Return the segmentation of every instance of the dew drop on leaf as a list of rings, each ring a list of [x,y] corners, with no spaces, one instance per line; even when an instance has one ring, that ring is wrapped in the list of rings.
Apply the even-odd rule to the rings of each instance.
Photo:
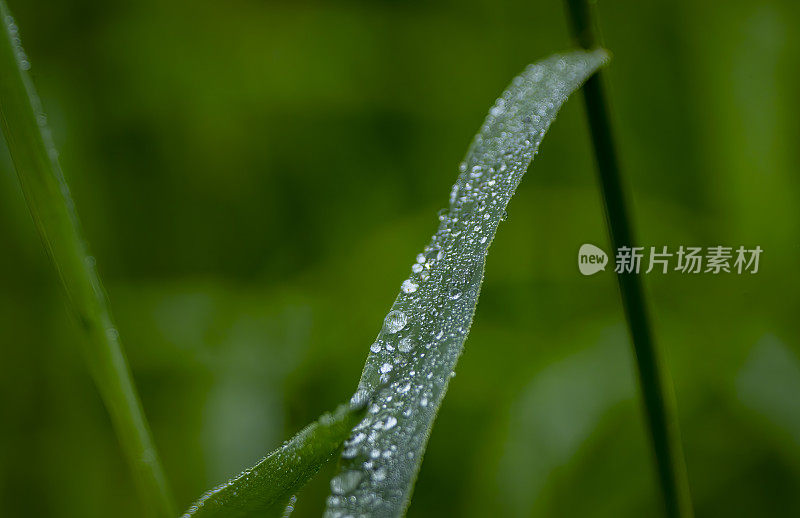
[[[403,292],[408,294],[413,293],[417,291],[418,285],[413,282],[412,281],[407,279],[403,282],[402,287],[401,286]]]
[[[386,477],[386,470],[384,469],[379,469],[374,472],[372,477],[375,482],[379,482],[383,481]]]
[[[410,337],[406,337],[401,339],[398,345],[398,350],[402,352],[407,353],[413,349],[414,345],[413,341]]]
[[[339,495],[344,495],[349,493],[357,487],[362,477],[361,472],[352,470],[343,472],[333,478],[330,483],[332,493]]]
[[[401,311],[397,310],[393,310],[387,314],[384,322],[384,326],[387,332],[391,333],[395,333],[399,331],[404,328],[407,322],[407,318],[406,314]]]
[[[603,51],[578,51],[562,56],[555,56],[527,68],[497,100],[459,167],[460,174],[450,193],[450,205],[439,212],[435,233],[411,266],[412,275],[406,279],[378,338],[380,350],[371,350],[359,387],[369,391],[372,407],[360,426],[367,435],[358,446],[345,446],[359,451],[355,456],[344,458],[340,466],[340,476],[355,470],[363,474],[351,493],[341,489],[341,480],[328,503],[326,518],[403,516],[415,481],[433,422],[471,325],[483,276],[487,248],[492,241],[499,222],[506,219],[505,209],[561,104],[607,58]]]

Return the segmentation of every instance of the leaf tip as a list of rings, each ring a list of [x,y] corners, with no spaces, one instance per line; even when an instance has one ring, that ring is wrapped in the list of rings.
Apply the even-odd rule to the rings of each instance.
[[[607,66],[613,57],[613,55],[611,51],[602,47],[598,47],[589,52],[600,60],[600,66]]]

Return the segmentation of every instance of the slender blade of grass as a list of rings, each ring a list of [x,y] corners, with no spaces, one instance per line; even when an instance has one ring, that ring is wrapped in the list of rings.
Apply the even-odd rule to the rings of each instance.
[[[451,193],[449,209],[441,213],[439,227],[429,244],[419,254],[367,358],[357,393],[374,394],[367,416],[355,428],[343,451],[339,473],[332,479],[326,514],[330,518],[350,516],[400,517],[406,510],[432,426],[472,322],[483,277],[486,253],[511,197],[532,160],[545,133],[561,105],[608,57],[603,50],[579,51],[553,56],[527,68],[498,99],[472,143],[460,168],[461,172]]]
[[[0,1],[0,121],[29,208],[49,256],[57,271],[67,295],[69,305],[85,335],[84,356],[112,419],[113,424],[150,514],[158,516],[175,516],[174,508],[160,464],[123,350],[109,312],[104,292],[91,257],[81,236],[71,197],[58,162],[58,157],[46,124],[39,100],[27,71],[30,65],[20,44],[17,29],[4,0]]]
[[[342,405],[332,414],[325,414],[318,420],[297,433],[294,437],[253,466],[236,477],[204,494],[181,518],[242,518],[250,516],[258,516],[265,518],[283,516],[294,495],[325,463],[331,460],[352,429],[363,418],[366,400],[360,400],[347,405]]]
[[[639,274],[622,272],[617,275],[618,283],[635,354],[640,388],[652,444],[655,453],[658,476],[668,516],[688,518],[693,515],[687,472],[682,450],[674,392],[668,367],[663,360],[652,333],[644,292]],[[636,246],[611,126],[602,73],[587,79],[583,92],[592,141],[596,159],[612,247],[616,250],[624,246],[631,247]],[[574,35],[583,48],[593,48],[600,43],[589,0],[566,0]]]

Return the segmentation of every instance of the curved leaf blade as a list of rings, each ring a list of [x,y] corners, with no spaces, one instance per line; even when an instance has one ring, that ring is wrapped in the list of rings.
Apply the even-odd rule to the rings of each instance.
[[[236,477],[204,494],[183,514],[182,518],[227,518],[257,516],[265,518],[282,516],[293,499],[293,494],[298,490],[332,458],[352,429],[363,418],[365,405],[362,401],[339,406],[332,414],[326,413],[298,433],[251,468],[246,470]]]
[[[406,510],[432,426],[472,322],[483,276],[486,253],[511,197],[532,160],[545,133],[563,102],[609,58],[604,50],[578,51],[553,56],[530,66],[516,78],[493,106],[460,167],[461,172],[451,193],[449,209],[441,214],[439,227],[429,243],[418,256],[410,277],[406,279],[367,358],[357,394],[372,395],[369,411],[345,443],[340,470],[331,482],[331,494],[328,498],[326,517],[365,516],[393,517],[402,515]]]

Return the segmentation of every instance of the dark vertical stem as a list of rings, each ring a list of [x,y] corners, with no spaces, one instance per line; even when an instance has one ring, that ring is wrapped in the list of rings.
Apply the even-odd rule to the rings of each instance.
[[[685,463],[681,445],[673,387],[669,372],[660,355],[651,330],[644,291],[638,272],[617,274],[617,278],[626,317],[633,344],[646,417],[656,459],[657,472],[668,516],[685,518],[693,516]],[[598,72],[584,83],[583,92],[594,152],[596,159],[612,247],[616,250],[623,246],[634,247],[635,243],[611,127],[607,100],[603,85],[602,72]],[[574,37],[583,48],[589,49],[599,46],[600,40],[589,0],[566,0]]]

